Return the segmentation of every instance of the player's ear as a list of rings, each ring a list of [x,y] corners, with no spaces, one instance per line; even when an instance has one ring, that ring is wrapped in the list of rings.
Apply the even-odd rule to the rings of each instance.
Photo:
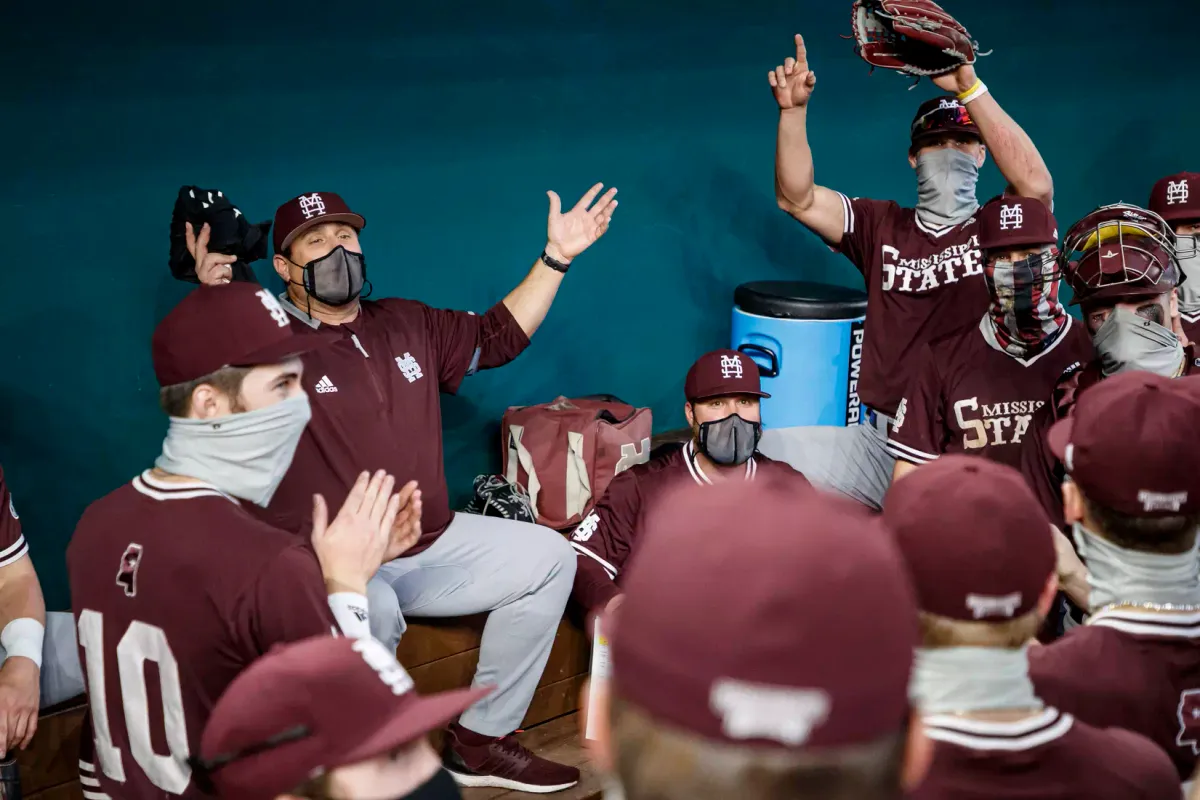
[[[987,153],[987,149],[986,144],[980,143],[979,150],[976,159],[978,168],[982,168],[986,161]]]
[[[1084,507],[1082,495],[1077,485],[1068,477],[1062,484],[1061,489],[1063,505],[1064,520],[1068,525],[1084,521]]]
[[[227,398],[214,387],[206,383],[202,383],[193,390],[190,406],[189,418],[202,419],[209,419],[230,413],[230,405]]]
[[[692,402],[688,401],[684,405],[685,416],[690,429],[694,426],[695,417]]]
[[[1049,613],[1054,603],[1059,588],[1059,584],[1057,572],[1052,572],[1049,576],[1046,585],[1038,599],[1036,609],[1039,619],[1044,620]]]
[[[272,263],[276,272],[285,283],[290,283],[290,262],[280,254],[275,254]]]
[[[1179,315],[1178,302],[1178,289],[1172,289],[1170,293],[1169,304],[1169,312],[1168,319],[1172,319]]]
[[[908,161],[912,169],[916,171],[917,165],[917,160],[916,155],[911,149],[908,155]]]
[[[933,758],[933,744],[926,736],[920,715],[913,709],[910,714],[906,737],[904,761],[901,770],[901,786],[906,794],[917,787],[926,776]]]

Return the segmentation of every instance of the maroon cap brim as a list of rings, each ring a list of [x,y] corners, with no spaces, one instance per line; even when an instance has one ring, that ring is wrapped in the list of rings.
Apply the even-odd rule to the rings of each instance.
[[[1071,440],[1071,435],[1073,430],[1074,418],[1068,417],[1055,423],[1046,434],[1047,443],[1051,451],[1059,460],[1065,464],[1066,452]]]
[[[314,217],[306,221],[287,234],[278,249],[282,251],[287,249],[297,236],[306,230],[317,225],[332,222],[343,222],[351,225],[360,231],[366,226],[365,218],[360,215],[352,213],[333,213]]]
[[[358,763],[386,753],[409,743],[445,725],[493,691],[494,687],[489,687],[463,689],[422,696],[370,735],[362,744],[338,758],[339,764],[330,764],[331,767]]]
[[[735,396],[742,395],[763,398],[770,398],[771,394],[760,391],[748,391],[744,390],[732,391],[722,391],[716,391],[703,393],[687,398],[689,402],[710,399],[716,397]]]
[[[239,367],[253,367],[280,363],[291,358],[297,357],[325,346],[331,342],[327,337],[304,335],[299,336],[292,336],[269,345],[238,359],[238,363],[232,363],[226,366]]]

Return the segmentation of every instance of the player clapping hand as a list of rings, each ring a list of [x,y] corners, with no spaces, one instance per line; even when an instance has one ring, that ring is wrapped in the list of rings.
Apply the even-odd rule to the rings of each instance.
[[[38,720],[40,671],[38,665],[26,657],[12,657],[5,660],[0,671],[0,756],[4,756],[14,748],[27,748],[36,730]]]
[[[390,540],[383,561],[388,561],[397,558],[409,550],[418,540],[422,532],[422,508],[421,493],[417,481],[411,480],[398,492],[399,510],[391,530]]]
[[[330,592],[343,591],[365,595],[367,582],[375,574],[387,551],[401,503],[400,494],[392,494],[395,478],[381,470],[372,475],[367,472],[361,473],[333,521],[328,523],[328,510],[322,495],[314,495],[312,542]]]

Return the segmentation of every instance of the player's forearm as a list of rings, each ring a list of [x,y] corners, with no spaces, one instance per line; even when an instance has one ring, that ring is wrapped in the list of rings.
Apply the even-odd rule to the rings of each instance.
[[[807,137],[806,123],[807,107],[781,110],[778,124],[775,179],[777,201],[782,209],[791,213],[807,209],[813,204],[815,197],[814,166],[811,149]]]
[[[30,658],[40,663],[40,651],[41,631],[36,632],[29,630],[29,623],[19,622],[9,629],[9,624],[16,620],[30,620],[44,631],[46,613],[44,600],[36,572],[30,558],[26,556],[0,569],[0,640],[7,640],[8,649],[17,655],[22,648],[21,644],[27,641],[38,652],[29,654]],[[14,636],[19,643],[13,647]]]
[[[526,278],[504,298],[503,302],[526,335],[531,338],[547,315],[563,279],[564,274],[547,266],[539,258],[534,264]],[[551,255],[558,260],[557,255]]]
[[[1053,186],[1052,177],[1041,155],[1031,139],[1019,124],[1008,115],[989,92],[970,102],[968,107],[972,118],[979,127],[982,137],[998,168],[1016,194],[1038,199],[1050,206],[1053,198]]]
[[[902,459],[897,459],[894,463],[892,480],[895,482],[906,476],[917,468],[917,465]]]
[[[1090,594],[1090,586],[1087,579],[1088,572],[1084,569],[1065,574],[1060,574],[1058,577],[1060,590],[1078,607],[1087,610]]]

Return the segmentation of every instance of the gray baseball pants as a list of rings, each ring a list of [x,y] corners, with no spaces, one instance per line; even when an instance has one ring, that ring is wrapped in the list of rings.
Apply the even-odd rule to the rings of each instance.
[[[545,668],[574,581],[576,554],[562,535],[544,526],[459,512],[439,539],[426,551],[383,564],[367,590],[372,635],[394,650],[405,628],[403,617],[455,617],[488,612],[473,686],[494,685],[496,690],[464,713],[459,722],[471,731],[488,736],[504,736],[519,728]]]
[[[844,495],[877,510],[882,508],[883,499],[890,485],[895,459],[886,449],[887,433],[891,419],[877,412],[864,415],[862,424],[846,426],[805,426],[764,430],[758,450],[768,457],[785,462],[805,475],[814,486]]]

